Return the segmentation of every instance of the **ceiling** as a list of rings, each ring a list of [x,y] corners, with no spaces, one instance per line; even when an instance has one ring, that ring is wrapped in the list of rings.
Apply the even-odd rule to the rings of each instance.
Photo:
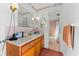
[[[44,3],[46,4],[42,3],[31,3],[32,6],[34,6],[34,8],[38,9],[43,8],[54,4],[51,3]]]
[[[55,4],[49,3],[31,3],[30,5],[36,9],[39,9],[44,8]]]
[[[56,7],[57,6],[62,5],[62,3],[19,3],[20,9],[20,13],[23,13],[21,12],[26,13],[30,11],[31,12],[37,12],[42,10],[45,9],[52,7]]]
[[[30,6],[37,11],[41,11],[40,10],[48,8],[53,7],[60,5],[62,5],[62,3],[29,3]]]

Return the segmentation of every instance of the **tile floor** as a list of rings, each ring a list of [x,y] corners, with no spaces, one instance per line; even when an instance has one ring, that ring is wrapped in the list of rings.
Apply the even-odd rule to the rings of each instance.
[[[43,48],[40,54],[40,56],[63,56],[63,53],[52,50],[44,48]]]
[[[57,51],[60,51],[60,44],[54,39],[49,39],[49,49]]]

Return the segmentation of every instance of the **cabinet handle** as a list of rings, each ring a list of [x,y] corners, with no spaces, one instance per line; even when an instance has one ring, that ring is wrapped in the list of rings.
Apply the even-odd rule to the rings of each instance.
[[[30,47],[32,46],[30,45],[29,45]]]

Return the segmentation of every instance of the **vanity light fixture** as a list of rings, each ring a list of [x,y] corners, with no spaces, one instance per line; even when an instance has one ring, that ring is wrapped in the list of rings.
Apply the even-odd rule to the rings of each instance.
[[[40,23],[42,24],[46,24],[45,20],[44,22]]]
[[[36,21],[36,17],[35,16],[31,18],[33,19],[31,20]]]
[[[39,18],[40,17],[36,17],[37,21]]]
[[[33,26],[35,29],[34,24],[40,23],[39,22],[39,20],[40,18],[36,16],[34,16],[33,18],[32,16]]]
[[[31,19],[34,21],[38,21],[39,19],[39,17],[35,16]]]

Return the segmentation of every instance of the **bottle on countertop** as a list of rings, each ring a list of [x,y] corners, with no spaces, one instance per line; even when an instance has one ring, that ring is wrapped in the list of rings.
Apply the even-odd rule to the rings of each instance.
[[[24,32],[22,32],[22,37],[24,37]]]

